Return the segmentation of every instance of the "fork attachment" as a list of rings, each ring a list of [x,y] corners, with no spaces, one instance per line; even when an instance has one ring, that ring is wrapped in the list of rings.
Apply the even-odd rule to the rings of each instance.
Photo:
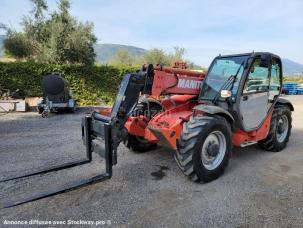
[[[141,92],[147,93],[151,92],[153,77],[153,72],[152,65],[149,65],[146,69],[134,74],[127,74],[121,82],[118,94],[110,115],[108,117],[97,112],[93,112],[91,116],[87,116],[82,119],[82,139],[86,149],[86,159],[65,164],[45,169],[39,170],[35,172],[0,180],[0,182],[5,182],[31,176],[53,172],[85,164],[92,162],[92,152],[94,152],[105,160],[105,173],[88,178],[71,182],[58,188],[54,188],[47,191],[34,194],[31,196],[17,200],[4,202],[4,207],[11,207],[66,192],[88,185],[103,181],[112,177],[112,166],[117,164],[117,149],[121,141],[124,140],[128,133],[124,125],[131,114],[138,101]]]

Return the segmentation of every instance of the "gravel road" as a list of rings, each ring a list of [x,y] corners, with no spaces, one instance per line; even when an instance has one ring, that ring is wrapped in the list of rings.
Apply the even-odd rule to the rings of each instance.
[[[43,221],[60,221],[66,223],[96,221],[121,227],[182,227],[186,226],[211,227],[303,227],[303,96],[288,96],[295,106],[292,134],[287,148],[278,154],[264,151],[255,146],[241,149],[234,149],[231,161],[224,175],[217,180],[207,184],[197,184],[187,180],[179,170],[173,158],[173,151],[163,148],[158,149],[147,153],[139,154],[129,151],[121,144],[118,153],[118,165],[114,167],[112,179],[76,190],[30,203],[6,209],[0,209],[1,222],[0,227],[4,226],[3,222],[36,220]],[[0,115],[0,179],[42,168],[84,158],[85,149],[81,141],[80,120],[86,113],[82,111],[75,114],[63,114],[53,115],[46,119],[41,118],[37,113],[16,113]],[[32,193],[63,185],[71,181],[97,174],[101,169],[100,160],[96,159],[92,164],[40,176],[26,178],[19,180],[0,183],[0,204],[9,199],[28,196]],[[57,225],[49,225],[46,227],[54,227]]]

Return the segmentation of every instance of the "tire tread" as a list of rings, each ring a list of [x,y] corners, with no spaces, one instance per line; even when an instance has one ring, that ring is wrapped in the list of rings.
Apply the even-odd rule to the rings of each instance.
[[[196,147],[197,142],[199,141],[200,133],[206,130],[209,124],[215,121],[221,121],[222,124],[229,125],[225,119],[220,117],[214,116],[194,116],[196,117],[191,116],[188,122],[183,123],[183,130],[180,137],[177,141],[177,150],[175,155],[175,159],[179,167],[184,174],[191,180],[195,182],[200,182],[202,181],[207,182],[217,178],[213,176],[209,177],[206,176],[202,178],[197,173],[194,166],[194,155]],[[223,164],[222,170],[224,170],[227,165],[227,162]]]
[[[265,150],[274,152],[278,152],[284,149],[289,140],[290,134],[291,136],[292,121],[291,112],[288,106],[277,106],[273,111],[272,117],[270,125],[270,129],[268,134],[266,138],[258,142],[258,144],[261,148]],[[284,142],[282,143],[277,142],[276,137],[276,131],[277,123],[279,116],[283,115],[283,113],[285,113],[290,116],[289,117],[289,132]]]

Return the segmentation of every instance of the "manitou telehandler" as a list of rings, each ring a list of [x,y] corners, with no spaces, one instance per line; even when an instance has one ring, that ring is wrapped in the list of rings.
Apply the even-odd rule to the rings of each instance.
[[[113,165],[117,164],[117,150],[120,142],[124,142],[127,147],[134,151],[142,152],[154,149],[158,144],[175,150],[174,157],[182,172],[192,180],[198,182],[208,182],[214,180],[222,174],[227,165],[231,155],[232,147],[245,147],[256,143],[265,150],[277,152],[285,148],[291,132],[291,111],[294,111],[293,105],[287,100],[280,98],[282,86],[282,70],[281,59],[274,54],[262,52],[254,52],[247,54],[229,55],[216,57],[210,65],[207,74],[180,68],[145,65],[136,73],[127,74],[121,83],[116,100],[112,108],[101,108],[82,120],[82,138],[86,146],[87,160],[56,167],[50,170],[38,172],[43,173],[89,162],[92,160],[92,152],[95,152],[105,158],[106,172],[90,179],[81,180],[64,187],[8,204],[10,206],[42,198],[103,180],[111,178]]]

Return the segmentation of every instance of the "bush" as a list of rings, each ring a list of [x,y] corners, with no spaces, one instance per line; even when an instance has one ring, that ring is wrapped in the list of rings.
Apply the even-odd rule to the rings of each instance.
[[[120,83],[126,73],[135,72],[139,67],[114,66],[102,65],[93,65],[95,66],[87,65],[60,65],[44,64],[32,62],[15,62],[13,63],[0,63],[0,88],[14,90],[19,89],[21,95],[28,96],[42,96],[42,90],[41,85],[43,76],[51,72],[57,72],[63,74],[73,92],[75,98],[80,105],[97,105],[101,103],[111,104],[114,100]]]

